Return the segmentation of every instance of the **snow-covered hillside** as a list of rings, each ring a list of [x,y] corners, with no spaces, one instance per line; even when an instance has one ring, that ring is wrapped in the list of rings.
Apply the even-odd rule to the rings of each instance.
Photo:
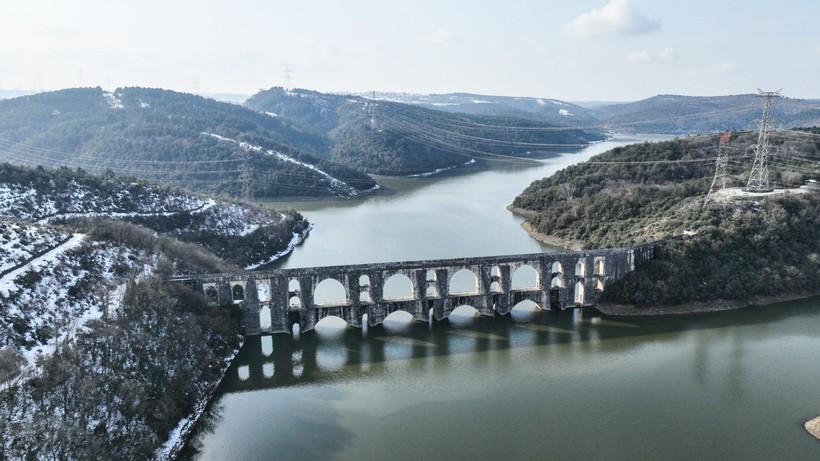
[[[12,217],[19,220],[40,220],[73,215],[93,215],[116,216],[173,213],[184,211],[193,211],[204,207],[210,202],[194,195],[170,191],[156,184],[144,183],[133,183],[113,193],[73,180],[59,184],[51,178],[46,184],[14,183],[7,180],[0,183],[0,216]]]
[[[31,259],[51,249],[62,241],[68,240],[71,236],[45,226],[35,225],[28,225],[11,221],[5,222],[0,220],[0,277]]]
[[[255,267],[270,261],[290,250],[305,238],[311,227],[298,213],[277,211],[241,203],[216,200],[142,181],[125,180],[111,176],[101,177],[64,169],[54,171],[16,167],[0,164],[0,347],[16,347],[33,357],[34,352],[51,344],[72,325],[79,325],[85,319],[99,316],[107,298],[127,281],[142,273],[151,274],[156,268],[158,255],[140,243],[162,235],[201,246],[203,254],[212,254],[243,267]],[[131,228],[104,224],[110,219],[129,222],[147,228],[137,232]],[[180,266],[178,270],[189,271],[189,266]]]
[[[64,234],[33,224],[7,225],[4,234],[7,242],[12,242],[11,247],[23,248],[22,240],[41,250],[35,253],[16,253],[17,265],[9,268],[0,278],[0,347],[13,347],[24,353],[31,364],[38,353],[50,351],[58,337],[63,336],[89,319],[100,317],[104,307],[116,308],[117,297],[122,295],[121,287],[127,276],[135,276],[153,265],[151,256],[142,251],[108,243],[87,241],[82,234]]]
[[[276,211],[246,203],[217,200],[143,181],[88,174],[82,171],[34,169],[0,163],[0,394],[0,458],[21,459],[67,459],[150,459],[180,420],[206,401],[218,382],[227,360],[238,348],[240,326],[230,307],[209,305],[202,295],[167,281],[173,274],[234,271],[264,264],[291,250],[306,237],[311,225],[296,211]]]

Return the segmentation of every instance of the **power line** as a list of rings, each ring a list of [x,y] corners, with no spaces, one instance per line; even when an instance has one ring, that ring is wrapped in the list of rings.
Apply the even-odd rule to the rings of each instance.
[[[442,149],[468,158],[479,157],[517,163],[533,163],[530,159],[489,152],[481,147],[510,148],[575,148],[586,147],[587,143],[547,143],[527,142],[475,135],[475,129],[500,131],[510,137],[516,132],[543,131],[562,131],[606,127],[605,125],[568,127],[564,126],[511,126],[521,120],[507,119],[512,123],[480,123],[481,116],[473,117],[462,114],[447,115],[440,111],[426,109],[414,110],[413,106],[386,102],[379,105],[379,122],[376,126],[384,125],[428,148]],[[100,164],[100,159],[72,158],[67,166],[77,166],[96,171],[106,168],[114,172],[129,175],[140,174],[167,177],[163,180],[176,182],[193,181],[201,182],[214,181],[225,182],[225,179],[194,179],[213,174],[238,174],[246,192],[253,177],[249,167],[247,155],[235,155],[230,158],[202,160],[137,160],[123,159],[111,160],[112,164]],[[0,154],[4,154],[11,160],[28,165],[66,163],[65,159],[75,155],[55,150],[23,144],[0,138]],[[607,161],[585,162],[586,165],[637,165],[646,164],[711,162],[713,159],[686,159],[680,160],[637,161]],[[747,111],[745,107],[674,117],[629,122],[633,124],[701,117],[717,114]],[[198,169],[179,172],[175,165],[225,165],[226,169]],[[784,136],[820,136],[813,133],[785,129]],[[375,93],[368,109],[371,121],[376,119],[375,108]],[[304,176],[295,174],[278,173],[278,176],[300,178]],[[171,179],[166,175],[183,176],[190,179]],[[724,145],[724,149],[737,149],[736,146]],[[289,65],[284,69],[290,71]]]

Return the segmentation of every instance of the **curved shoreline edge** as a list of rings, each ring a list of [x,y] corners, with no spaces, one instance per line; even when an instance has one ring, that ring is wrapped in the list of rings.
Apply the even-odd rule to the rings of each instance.
[[[604,314],[618,316],[659,315],[678,315],[693,314],[734,310],[757,305],[764,305],[810,298],[820,296],[820,290],[806,292],[788,293],[765,296],[755,296],[750,298],[729,300],[722,299],[706,301],[693,301],[671,305],[656,305],[645,307],[605,302],[596,303],[595,308]],[[572,251],[578,251],[583,249],[582,242],[558,237],[538,232],[526,219],[521,226],[531,237],[545,244],[562,247]],[[527,218],[535,216],[535,212],[510,205],[506,208],[514,214]]]
[[[578,251],[583,249],[582,242],[576,240],[560,238],[552,235],[544,234],[536,230],[533,226],[526,218],[534,217],[537,213],[528,210],[508,205],[507,210],[517,215],[525,218],[525,221],[521,223],[521,226],[532,238],[548,245],[559,247],[572,251]]]
[[[239,346],[230,353],[224,360],[220,371],[219,378],[209,383],[210,388],[206,397],[195,404],[192,412],[178,422],[176,427],[170,431],[168,439],[165,442],[155,453],[155,460],[160,461],[168,461],[177,459],[186,445],[194,434],[194,430],[208,407],[211,403],[228,370],[244,344],[244,340],[240,340]]]
[[[597,303],[594,307],[601,312],[608,315],[621,316],[681,315],[728,311],[749,307],[814,298],[820,296],[820,290],[767,296],[757,296],[746,299],[728,300],[694,301],[671,305],[655,305],[647,307],[603,302]]]
[[[159,461],[167,461],[177,459],[185,447],[194,435],[196,427],[208,407],[212,402],[228,370],[244,344],[244,339],[240,339],[240,346],[235,349],[224,359],[219,378],[210,383],[210,389],[206,397],[196,403],[191,414],[179,421],[176,427],[172,429],[167,440],[155,453],[155,459]],[[246,270],[254,270],[264,265],[269,264],[290,253],[306,239],[314,227],[311,222],[301,233],[294,232],[291,240],[285,249],[275,254],[265,262],[247,267]]]

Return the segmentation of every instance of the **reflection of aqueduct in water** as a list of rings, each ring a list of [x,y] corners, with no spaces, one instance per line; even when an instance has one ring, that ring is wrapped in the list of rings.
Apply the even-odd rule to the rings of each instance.
[[[234,303],[242,306],[244,332],[249,335],[267,333],[292,332],[293,324],[299,324],[301,331],[311,330],[322,318],[335,315],[351,326],[360,327],[365,319],[370,326],[382,323],[389,314],[398,311],[409,312],[416,320],[428,321],[431,316],[438,320],[446,319],[455,308],[465,305],[472,306],[482,315],[507,314],[518,303],[528,300],[545,309],[557,310],[592,305],[608,284],[618,280],[654,255],[655,244],[632,248],[592,250],[566,253],[540,253],[536,254],[321,267],[175,277],[173,280],[185,283],[204,293],[217,304]],[[513,276],[519,271],[530,272],[534,281],[526,286],[513,286]],[[328,285],[340,294],[334,301],[323,301],[319,295]]]

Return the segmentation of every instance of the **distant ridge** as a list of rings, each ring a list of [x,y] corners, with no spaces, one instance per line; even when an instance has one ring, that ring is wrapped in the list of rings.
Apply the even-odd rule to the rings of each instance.
[[[431,103],[416,103],[408,95],[408,102],[378,93],[375,98],[358,95],[327,94],[303,89],[285,90],[279,86],[258,93],[246,101],[245,106],[266,114],[293,122],[305,131],[326,135],[330,143],[327,156],[330,160],[352,166],[368,173],[387,175],[406,175],[423,174],[489,158],[512,158],[527,157],[537,152],[558,148],[566,149],[579,148],[606,137],[599,129],[584,129],[548,122],[525,111],[517,111],[520,115],[463,112]],[[568,115],[559,117],[572,118],[577,106],[562,103],[531,100],[525,104],[567,108]],[[460,95],[461,100],[476,99],[469,95]]]
[[[38,92],[31,90],[14,90],[0,89],[0,99],[7,99],[21,96],[30,95]]]
[[[720,96],[701,96],[659,95],[635,102],[608,102],[604,101],[570,102],[547,98],[492,96],[462,93],[424,95],[403,93],[376,92],[377,98],[417,105],[455,113],[502,115],[541,120],[560,125],[604,129],[617,132],[636,133],[693,134],[708,134],[732,129],[739,131],[756,129],[756,120],[761,116],[762,104],[757,94]],[[775,101],[774,116],[780,127],[790,128],[820,125],[820,99],[794,99],[785,97]]]
[[[641,101],[602,106],[595,109],[594,114],[601,121],[614,129],[627,132],[684,134],[705,134],[731,130],[741,131],[757,129],[756,121],[762,116],[762,101],[757,94],[703,97],[672,95],[659,95]],[[820,125],[820,102],[813,100],[790,99],[785,97],[774,100],[773,113],[777,126],[785,128],[804,127]]]
[[[0,160],[30,166],[71,166],[97,172],[109,170],[115,173],[160,181],[206,193],[241,197],[338,196],[339,191],[329,178],[341,181],[362,192],[374,188],[375,182],[366,175],[317,154],[327,149],[328,141],[324,136],[304,131],[286,120],[259,113],[240,106],[198,96],[166,90],[141,88],[123,88],[110,92],[97,88],[80,88],[30,95],[0,101]],[[256,150],[243,147],[242,143],[260,147]],[[219,137],[237,142],[221,142]]]

